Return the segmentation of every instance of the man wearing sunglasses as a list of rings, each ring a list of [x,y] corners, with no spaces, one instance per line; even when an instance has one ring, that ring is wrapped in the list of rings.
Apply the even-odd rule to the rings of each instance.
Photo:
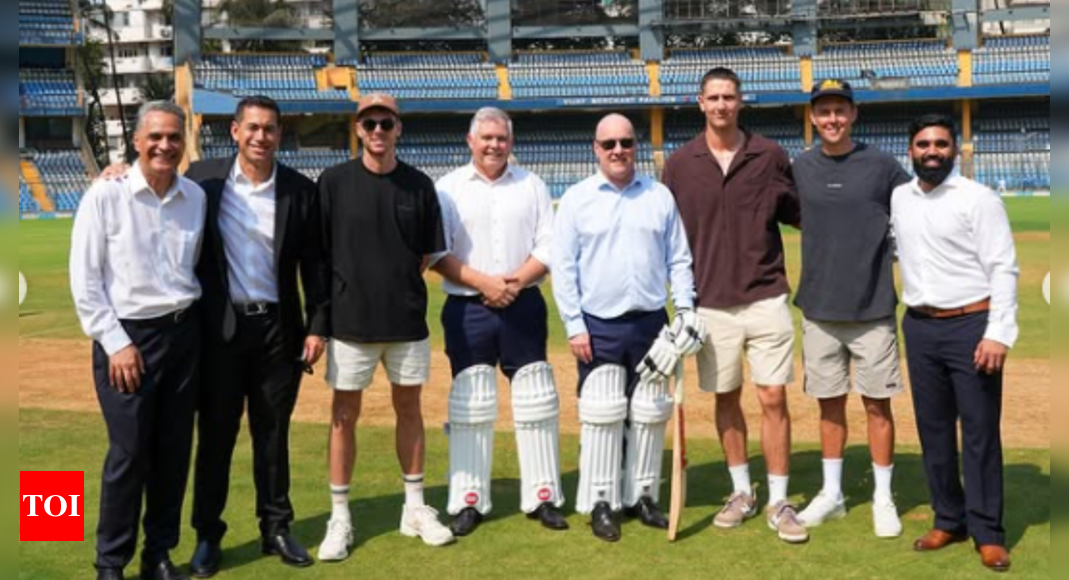
[[[1003,573],[1011,567],[1004,526],[1004,470],[1000,428],[1002,409],[1003,373],[1007,355],[1017,339],[1017,287],[1019,272],[1012,233],[1003,201],[989,188],[958,174],[955,169],[958,146],[954,121],[938,114],[919,118],[910,128],[910,154],[917,179],[894,190],[890,211],[903,281],[903,302],[909,307],[902,323],[916,417],[935,520],[934,529],[913,544],[917,552],[932,552],[972,538],[986,568]],[[962,452],[958,449],[959,420]]]
[[[457,537],[470,535],[492,508],[490,489],[493,453],[494,427],[498,409],[497,365],[511,382],[512,403],[521,473],[521,511],[550,530],[564,530],[569,527],[560,510],[564,503],[561,481],[558,439],[560,405],[553,372],[547,361],[547,308],[539,287],[546,277],[550,260],[553,217],[552,199],[541,178],[509,161],[514,141],[511,119],[497,108],[479,109],[472,121],[467,139],[473,161],[442,178],[437,184],[441,202],[449,252],[433,266],[445,279],[443,287],[448,296],[442,314],[446,348],[454,375],[449,407],[450,485],[449,514],[454,517],[451,528]]]
[[[637,143],[633,126],[626,117],[613,114],[600,121],[594,145],[600,172],[569,189],[558,207],[553,244],[553,290],[579,370],[581,449],[577,512],[591,515],[594,536],[608,542],[620,541],[621,529],[613,514],[622,508],[648,526],[664,530],[669,524],[657,505],[666,428],[673,405],[667,383],[681,356],[696,353],[704,330],[693,312],[695,295],[691,256],[681,220],[670,192],[650,177],[636,172]],[[670,328],[666,311],[669,282],[678,316]],[[622,483],[619,466],[625,465]]]
[[[362,392],[372,385],[373,375],[380,362],[385,366],[397,419],[396,446],[404,481],[405,499],[400,527],[402,535],[421,538],[427,545],[440,546],[453,542],[453,534],[437,520],[437,511],[424,503],[424,471],[425,437],[421,406],[421,389],[429,377],[431,355],[427,322],[427,290],[423,275],[431,256],[445,251],[441,214],[434,184],[424,173],[396,159],[396,146],[402,130],[400,110],[393,96],[370,93],[359,100],[355,127],[363,147],[361,157],[323,172],[319,184],[325,262],[333,272],[328,310],[331,341],[328,348],[327,382],[334,391],[329,453],[332,516],[318,554],[320,561],[338,561],[346,559],[353,544],[353,523],[348,504],[351,478],[356,456],[356,426],[362,407]]]
[[[719,67],[705,74],[699,86],[699,105],[705,121],[702,133],[671,156],[664,170],[664,181],[676,198],[695,257],[699,312],[709,330],[707,346],[698,358],[701,389],[716,394],[716,423],[735,490],[713,524],[724,529],[736,528],[757,515],[758,507],[752,486],[747,453],[747,427],[741,404],[744,353],[748,358],[763,411],[762,441],[769,480],[768,524],[784,542],[805,543],[809,536],[788,499],[791,429],[786,386],[794,380],[794,326],[788,302],[789,292],[780,224],[799,225],[800,206],[787,153],[775,142],[741,129],[738,117],[743,105],[742,82],[733,71]]]

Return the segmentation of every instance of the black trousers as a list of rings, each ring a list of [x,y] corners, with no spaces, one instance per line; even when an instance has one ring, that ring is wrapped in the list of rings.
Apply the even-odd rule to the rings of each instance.
[[[136,552],[139,521],[144,501],[144,547],[141,559],[151,566],[166,557],[179,543],[182,508],[189,471],[194,419],[199,384],[200,328],[196,314],[188,311],[179,321],[173,316],[154,321],[122,321],[122,326],[142,355],[146,369],[139,392],[129,394],[120,393],[109,385],[109,356],[99,344],[93,346],[93,367],[96,390],[108,431],[109,448],[104,465],[97,536],[97,568],[121,569],[129,564]]]
[[[286,532],[295,515],[290,500],[289,436],[291,416],[297,401],[302,365],[298,360],[299,354],[287,350],[277,310],[273,309],[268,314],[254,317],[238,316],[238,324],[234,339],[229,343],[214,339],[205,340],[204,363],[204,384],[198,409],[198,438],[194,487],[194,505],[192,523],[200,540],[220,542],[228,529],[223,516],[228,498],[232,458],[246,402],[253,448],[254,478],[256,490],[256,510],[262,536]]]
[[[933,509],[936,515],[935,528],[946,532],[970,535],[978,545],[1005,545],[1005,532],[1003,527],[1004,491],[1001,425],[1003,378],[1001,373],[988,375],[976,370],[973,362],[975,350],[983,338],[988,322],[988,314],[982,313],[947,319],[932,319],[910,310],[903,322],[915,411]],[[964,471],[964,489],[959,467],[958,420],[962,430],[961,461]]]

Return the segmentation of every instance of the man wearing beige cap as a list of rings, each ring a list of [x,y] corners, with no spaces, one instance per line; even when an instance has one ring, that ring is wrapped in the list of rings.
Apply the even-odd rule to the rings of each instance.
[[[405,500],[399,532],[410,537],[420,537],[427,545],[440,546],[453,542],[453,534],[437,520],[437,512],[424,503],[423,484],[425,441],[420,392],[429,375],[431,350],[427,322],[427,290],[423,277],[430,256],[446,250],[436,187],[427,175],[396,159],[396,145],[402,129],[398,104],[389,94],[370,94],[359,99],[355,127],[364,149],[360,158],[329,169],[319,178],[324,263],[332,273],[331,293],[327,310],[329,346],[327,380],[334,392],[329,451],[332,515],[318,554],[321,561],[338,561],[346,559],[353,544],[353,523],[349,508],[349,488],[356,456],[356,425],[360,414],[363,391],[371,386],[375,369],[382,363],[392,387],[392,401],[397,416],[396,447],[404,478]]]

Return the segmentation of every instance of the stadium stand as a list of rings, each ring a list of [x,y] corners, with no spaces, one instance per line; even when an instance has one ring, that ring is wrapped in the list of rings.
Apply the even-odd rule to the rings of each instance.
[[[205,56],[197,67],[195,85],[206,90],[228,92],[239,98],[254,95],[266,95],[278,101],[328,101],[349,100],[348,91],[331,89],[322,91],[318,90],[314,70],[328,65],[324,55],[300,54],[274,55],[232,54],[211,54]]]
[[[460,100],[495,99],[498,95],[498,81],[494,66],[486,61],[482,53],[449,53],[369,54],[362,63],[340,62],[342,66],[354,66],[357,71],[357,87],[362,92],[389,92],[399,99],[432,100]]]
[[[985,40],[983,46],[974,51],[973,84],[978,85],[1028,84],[1050,82],[1050,35],[1037,35],[1035,36],[1016,36],[992,37]]]
[[[795,117],[794,110],[787,108],[778,108],[766,109],[752,108],[745,109],[741,115],[741,123],[746,130],[763,135],[777,141],[787,152],[793,160],[805,150],[804,128],[801,121]],[[676,150],[691,140],[703,130],[703,117],[696,109],[691,111],[680,111],[667,115],[665,123],[665,145],[664,150],[666,159]]]
[[[75,32],[74,21],[69,0],[18,0],[19,11],[18,15],[19,31],[19,44],[28,46],[37,45],[64,46],[78,43],[79,39]]]
[[[48,151],[36,153],[33,157],[33,162],[39,170],[48,195],[54,201],[56,212],[72,212],[76,211],[82,196],[90,184],[89,175],[78,151],[70,150],[66,151]]]
[[[725,66],[733,69],[741,77],[746,93],[793,92],[802,91],[800,64],[799,58],[790,55],[784,47],[771,46],[767,47],[738,47],[699,49],[675,49],[661,67],[660,79],[663,96],[695,95],[702,76],[713,66]]]
[[[1051,190],[1050,139],[1050,117],[1042,110],[1026,107],[992,106],[981,108],[981,115],[975,121],[975,175],[977,180],[995,189],[1003,191],[1047,191]]]
[[[20,216],[24,214],[35,214],[41,210],[33,197],[28,185],[25,182],[20,175],[19,180],[19,212]]]
[[[857,89],[869,89],[874,87],[874,80],[889,78],[904,79],[914,88],[956,86],[960,69],[956,51],[941,40],[919,40],[902,42],[872,42],[826,45],[820,54],[814,58],[814,74],[816,80],[836,78],[848,81]]]
[[[81,114],[75,80],[74,71],[64,70],[19,69],[19,95],[20,111],[24,114],[35,113],[45,115],[68,116],[77,116]]]
[[[349,150],[318,148],[301,148],[294,135],[285,132],[277,157],[279,161],[299,171],[315,181],[325,169],[351,159]],[[203,158],[221,158],[236,155],[237,148],[230,136],[230,121],[214,121],[202,125],[200,133]]]
[[[590,52],[526,52],[518,53],[508,69],[513,98],[624,97],[640,97],[649,95],[649,76],[644,63],[633,59],[625,51],[612,51]]]

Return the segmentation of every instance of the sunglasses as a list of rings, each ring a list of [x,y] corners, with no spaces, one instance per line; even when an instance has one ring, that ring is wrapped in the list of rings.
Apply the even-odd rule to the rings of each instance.
[[[599,146],[606,151],[614,151],[618,145],[625,150],[632,150],[635,146],[635,140],[630,138],[620,139],[621,140],[611,139],[604,140],[598,142]]]
[[[387,118],[387,119],[378,120],[374,119],[366,119],[360,122],[361,126],[366,132],[371,133],[375,131],[379,126],[385,132],[391,132],[396,126],[395,120]]]

